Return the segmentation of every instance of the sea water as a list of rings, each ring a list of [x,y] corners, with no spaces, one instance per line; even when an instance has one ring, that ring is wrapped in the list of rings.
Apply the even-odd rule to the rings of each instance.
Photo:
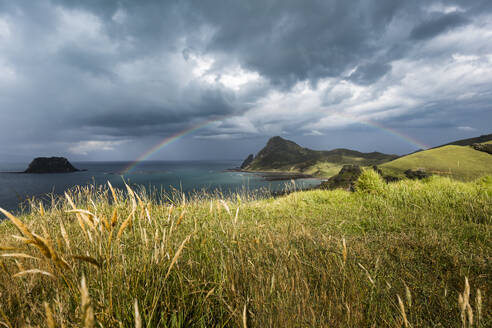
[[[258,174],[241,172],[231,172],[226,170],[239,166],[241,161],[225,160],[221,161],[146,161],[140,163],[127,173],[121,173],[132,163],[128,162],[76,162],[72,163],[76,168],[87,170],[73,173],[51,174],[21,174],[8,172],[21,172],[27,168],[28,163],[0,163],[0,203],[0,207],[10,211],[19,212],[26,208],[26,200],[34,197],[40,200],[49,200],[48,194],[62,195],[64,191],[78,185],[104,185],[109,181],[115,188],[124,188],[125,182],[134,188],[142,187],[149,191],[170,192],[174,190],[187,194],[203,191],[212,192],[219,190],[225,195],[236,192],[257,192],[257,190],[274,192],[283,191],[292,184],[289,180],[285,181],[267,181]],[[320,184],[318,179],[299,179],[295,181],[296,188],[306,188]]]

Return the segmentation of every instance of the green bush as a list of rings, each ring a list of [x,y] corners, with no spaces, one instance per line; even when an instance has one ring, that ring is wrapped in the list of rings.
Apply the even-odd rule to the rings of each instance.
[[[387,186],[382,177],[375,171],[371,169],[367,169],[363,171],[363,172],[356,182],[355,185],[355,190],[360,193],[371,193],[375,194],[380,195],[384,194]]]

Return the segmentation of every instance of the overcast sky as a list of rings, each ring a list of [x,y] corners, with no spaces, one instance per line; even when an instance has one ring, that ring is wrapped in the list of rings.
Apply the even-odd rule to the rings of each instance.
[[[63,155],[75,160],[130,160],[136,158],[165,138],[196,126],[203,126],[161,149],[150,159],[237,159],[259,150],[270,136],[279,135],[314,149],[346,148],[404,154],[425,146],[434,146],[453,140],[492,132],[492,1],[340,0],[159,1],[155,0],[0,0],[0,160],[28,160],[35,156]]]

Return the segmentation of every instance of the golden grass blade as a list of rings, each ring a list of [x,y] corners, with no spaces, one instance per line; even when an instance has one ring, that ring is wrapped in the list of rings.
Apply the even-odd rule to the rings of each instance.
[[[8,275],[10,275],[8,270],[5,264],[1,259],[0,262],[0,266],[4,272],[5,273]]]
[[[145,207],[145,213],[149,223],[153,223],[152,222],[150,215],[150,214],[147,207]]]
[[[109,236],[107,244],[108,252],[110,252],[111,246],[112,241],[114,233],[113,235],[112,231],[109,235]]]
[[[81,280],[81,285],[80,289],[81,295],[81,302],[82,312],[83,316],[84,328],[93,328],[95,325],[94,312],[91,303],[89,292],[87,287],[86,282],[85,276],[83,276]]]
[[[56,327],[52,311],[48,303],[46,302],[44,302],[44,306],[46,315],[46,323],[48,328],[54,328]]]
[[[186,212],[186,210],[183,210],[183,211],[180,215],[176,223],[176,227],[177,226],[181,223],[184,216]]]
[[[480,289],[477,289],[476,297],[476,301],[477,319],[477,326],[479,327],[481,322],[482,312],[482,297]]]
[[[368,271],[362,264],[358,263],[359,267],[360,267],[365,271],[366,275],[373,286],[374,284],[375,286],[375,283]]]
[[[35,243],[35,241],[31,239],[26,238],[21,236],[15,235],[11,235],[11,237],[20,242],[21,242],[26,245],[31,245]]]
[[[122,224],[119,230],[117,235],[117,239],[120,239],[123,233],[128,226],[130,226],[132,219],[132,212],[128,217]]]
[[[34,242],[33,245],[37,247],[46,258],[51,259],[53,258],[54,250],[48,245],[49,243],[46,239],[38,235],[34,234],[33,233],[33,238]]]
[[[101,220],[103,224],[102,226],[103,226],[106,231],[111,231],[111,227],[106,217],[106,216],[103,215],[101,218]]]
[[[466,315],[465,317],[466,304],[464,304],[463,299],[463,297],[461,293],[458,296],[458,302],[460,310],[460,315],[462,323],[462,327],[466,327]]]
[[[166,281],[169,276],[172,269],[179,257],[184,248],[185,244],[190,240],[191,236],[190,234],[189,236],[185,238],[185,239],[180,246],[177,251],[173,258],[166,274],[164,278],[164,281]]]
[[[0,245],[0,251],[12,251],[19,250],[19,248],[11,246],[4,245]]]
[[[87,235],[88,234],[86,229],[85,226],[84,222],[80,214],[78,213],[76,213],[76,216],[79,224],[81,228],[85,235]],[[77,209],[75,205],[69,195],[66,192],[64,193],[67,200],[73,209]]]
[[[237,224],[239,211],[240,207],[238,206],[235,213],[234,224]]]
[[[401,313],[403,319],[404,327],[407,328],[409,327],[409,324],[406,315],[405,308],[403,302],[398,294],[397,297]]]
[[[214,293],[215,289],[215,287],[213,287],[206,295],[204,300],[207,300],[208,298],[209,297]]]
[[[91,212],[87,210],[79,209],[74,209],[72,210],[68,210],[64,212],[69,213],[77,213],[86,214],[91,217],[96,217],[94,216],[96,215]]]
[[[467,277],[465,277],[465,289],[463,293],[463,298],[465,306],[469,304],[470,291],[470,287],[469,282]]]
[[[25,271],[25,269],[19,261],[16,260],[18,259],[14,259],[14,260],[19,271]]]
[[[137,204],[135,199],[135,195],[132,189],[125,183],[125,185],[130,196],[132,203],[132,211],[135,211],[137,207]]]
[[[116,224],[118,219],[117,211],[116,207],[113,212],[113,214],[111,220],[111,225],[113,228]]]
[[[45,212],[42,202],[39,202],[39,207],[40,215],[43,216],[45,215]]]
[[[472,308],[471,308],[470,304],[467,304],[467,312],[468,326],[471,327],[473,326],[474,319],[473,314]]]
[[[73,209],[76,209],[76,207],[74,203],[68,194],[68,193],[65,192],[64,194],[69,203]]]
[[[405,283],[406,299],[409,309],[410,308],[412,307],[412,298],[411,293],[409,288]]]
[[[345,238],[342,239],[342,243],[343,251],[342,249],[343,262],[344,266],[346,264],[347,256],[347,249],[346,242]]]
[[[143,208],[144,207],[144,203],[137,193],[134,193],[134,195],[138,201],[139,206]]]
[[[60,221],[60,227],[61,233],[66,245],[68,250],[71,251],[70,242],[69,238],[64,225],[62,221]]]
[[[75,209],[66,211],[68,213],[75,213],[78,215],[80,215],[87,225],[94,230],[96,229],[95,224],[95,218],[96,218],[95,214],[91,213],[90,211],[79,209]]]
[[[116,193],[113,187],[109,181],[108,180],[108,185],[111,191],[113,198],[113,199],[116,205],[118,202],[118,201]]]
[[[0,315],[5,322],[0,322],[1,323],[6,327],[9,328],[13,328],[13,327],[8,318],[4,312],[0,304]]]
[[[231,212],[229,206],[227,204],[224,200],[220,200],[220,202],[226,210],[229,215],[231,215]]]
[[[71,258],[81,261],[83,261],[91,264],[99,268],[101,268],[101,264],[97,260],[93,258],[88,256],[78,255],[73,255],[75,256],[71,256]]]
[[[23,258],[27,258],[31,259],[40,260],[39,258],[23,253],[5,253],[0,255],[2,257],[6,257]]]
[[[25,270],[17,273],[12,276],[13,277],[19,277],[30,274],[41,274],[49,277],[53,279],[56,279],[56,277],[52,274],[46,271],[41,270],[37,269],[32,269],[28,270]]]
[[[9,212],[5,210],[2,208],[0,208],[0,212],[4,214],[16,227],[24,236],[25,237],[30,239],[34,239],[32,234],[24,223]]]
[[[246,328],[247,328],[247,306],[245,303],[243,310],[242,316],[243,322],[243,327]]]
[[[50,259],[57,265],[61,268],[68,270],[70,270],[70,266],[69,265],[65,260],[60,257],[54,249],[50,241],[50,240],[44,238],[35,234],[33,234],[35,241],[34,245],[39,249],[46,258]]]
[[[136,298],[134,303],[135,317],[135,328],[141,328],[142,326],[142,320],[139,311],[138,302]]]
[[[168,217],[167,222],[171,221],[170,220],[170,218],[174,209],[174,205],[172,203],[171,206],[169,208],[168,213]]]

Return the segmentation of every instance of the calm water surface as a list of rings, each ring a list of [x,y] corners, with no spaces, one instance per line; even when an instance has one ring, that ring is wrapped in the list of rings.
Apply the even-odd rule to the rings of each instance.
[[[234,172],[225,172],[226,169],[239,166],[242,161],[149,161],[141,163],[130,171],[122,176],[120,172],[131,163],[127,162],[73,162],[74,166],[80,169],[87,169],[87,171],[64,174],[32,174],[0,173],[0,207],[12,211],[21,211],[26,199],[33,197],[44,199],[48,193],[61,194],[66,190],[77,185],[104,184],[109,180],[114,187],[124,188],[123,179],[132,186],[139,185],[149,189],[155,189],[169,191],[173,188],[189,193],[199,190],[213,191],[219,189],[225,194],[243,190],[253,191],[261,189],[276,191],[284,190],[289,181],[265,181],[262,177],[252,173]],[[0,172],[19,172],[27,169],[28,163],[0,163]],[[296,181],[296,188],[303,188],[320,184],[318,179],[301,179]]]

